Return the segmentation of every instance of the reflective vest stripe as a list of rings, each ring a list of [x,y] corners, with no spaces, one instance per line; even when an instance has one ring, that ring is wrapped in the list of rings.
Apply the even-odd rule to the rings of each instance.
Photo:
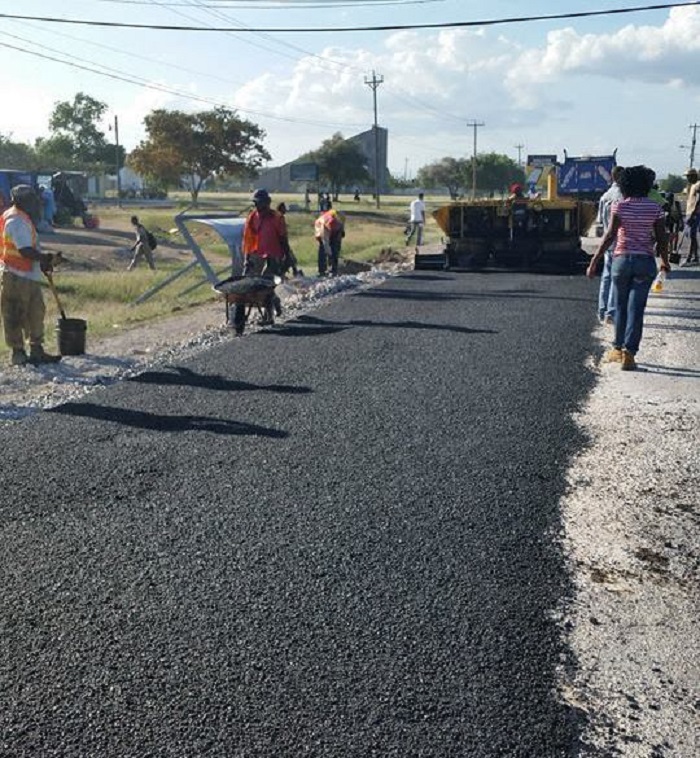
[[[37,235],[36,230],[30,218],[27,214],[15,207],[12,207],[3,214],[0,220],[0,231],[2,239],[2,251],[0,254],[0,262],[4,265],[6,269],[24,272],[31,272],[34,264],[33,260],[22,255],[19,251],[14,240],[6,231],[6,222],[13,217],[18,216],[24,220],[30,227],[32,236],[32,246],[35,250],[37,246]]]

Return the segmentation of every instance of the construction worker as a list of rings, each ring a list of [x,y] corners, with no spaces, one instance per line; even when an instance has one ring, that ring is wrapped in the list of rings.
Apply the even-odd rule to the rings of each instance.
[[[331,276],[336,276],[338,272],[338,266],[342,239],[345,235],[345,228],[343,217],[335,210],[330,208],[319,215],[314,224],[314,236],[318,243],[318,270],[319,276],[326,276],[330,264]]]
[[[0,270],[2,274],[0,289],[0,310],[2,314],[6,344],[12,350],[11,365],[21,366],[27,363],[34,365],[59,362],[61,357],[46,353],[43,348],[45,308],[40,283],[43,273],[50,273],[52,269],[52,255],[40,251],[36,225],[41,218],[41,202],[33,188],[28,185],[17,185],[11,189],[11,206],[0,216],[0,232],[2,243],[0,250]],[[29,342],[29,356],[25,349],[25,343]]]
[[[266,189],[257,189],[253,195],[252,200],[255,207],[247,216],[244,226],[242,244],[244,258],[243,276],[282,277],[284,272],[284,261],[290,252],[286,224],[283,214],[271,208],[271,197]],[[274,293],[266,307],[262,325],[274,324],[274,315],[281,316],[282,312],[281,300]],[[234,326],[238,334],[242,334],[245,322],[245,305],[237,303],[234,315]]]
[[[700,224],[700,183],[697,169],[691,168],[686,172],[686,176],[688,184],[688,191],[686,205],[686,221],[690,243],[690,246],[687,258],[682,265],[686,266],[698,264],[698,228]]]

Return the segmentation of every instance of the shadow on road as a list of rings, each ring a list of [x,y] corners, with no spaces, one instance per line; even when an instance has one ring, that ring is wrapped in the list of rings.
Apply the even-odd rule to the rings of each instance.
[[[678,367],[644,363],[643,366],[647,372],[665,376],[669,376],[700,379],[700,370],[684,367]]]
[[[69,403],[46,411],[50,413],[87,418],[119,424],[136,428],[160,432],[183,432],[187,431],[208,432],[229,436],[241,436],[246,435],[282,439],[288,437],[288,432],[233,420],[202,416],[171,416],[86,403]]]
[[[284,327],[271,331],[261,332],[261,334],[283,336],[315,336],[339,332],[352,327],[366,327],[397,328],[436,331],[447,331],[462,334],[497,334],[498,330],[486,329],[477,329],[439,324],[431,324],[414,321],[379,322],[363,319],[356,319],[340,322],[326,320],[307,315],[303,315],[287,323]]]
[[[238,392],[249,391],[263,391],[284,394],[308,394],[312,392],[311,388],[298,386],[277,384],[263,385],[227,379],[219,375],[198,374],[190,369],[182,367],[173,367],[172,370],[148,371],[127,380],[135,383],[162,385],[189,386],[220,391]]]
[[[533,289],[496,290],[480,292],[421,292],[409,291],[387,288],[378,288],[357,293],[355,297],[398,299],[443,302],[453,300],[465,300],[478,299],[482,300],[517,299],[552,300],[568,302],[590,302],[590,298],[553,295],[545,294]]]

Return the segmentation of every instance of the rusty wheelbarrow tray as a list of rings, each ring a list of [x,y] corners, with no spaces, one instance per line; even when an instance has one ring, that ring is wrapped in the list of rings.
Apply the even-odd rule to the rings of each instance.
[[[237,334],[242,334],[245,326],[253,310],[257,311],[261,317],[261,324],[270,325],[274,323],[274,310],[273,305],[276,287],[281,281],[280,277],[242,276],[230,277],[215,284],[213,288],[226,302],[226,322],[230,325],[230,306],[243,306],[242,319],[234,324]]]

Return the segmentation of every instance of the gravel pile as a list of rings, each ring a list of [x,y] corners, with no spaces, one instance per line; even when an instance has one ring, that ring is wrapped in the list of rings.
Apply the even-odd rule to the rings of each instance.
[[[700,666],[698,623],[700,575],[700,341],[697,325],[700,314],[700,276],[683,271],[671,276],[664,293],[650,298],[639,360],[643,371],[622,373],[616,365],[600,365],[597,385],[578,420],[590,443],[569,471],[570,490],[564,502],[565,542],[577,588],[576,602],[568,611],[568,637],[580,664],[575,674],[562,674],[567,701],[590,715],[588,743],[607,756],[695,758],[699,754]],[[607,348],[612,327],[600,327],[598,335]]]

